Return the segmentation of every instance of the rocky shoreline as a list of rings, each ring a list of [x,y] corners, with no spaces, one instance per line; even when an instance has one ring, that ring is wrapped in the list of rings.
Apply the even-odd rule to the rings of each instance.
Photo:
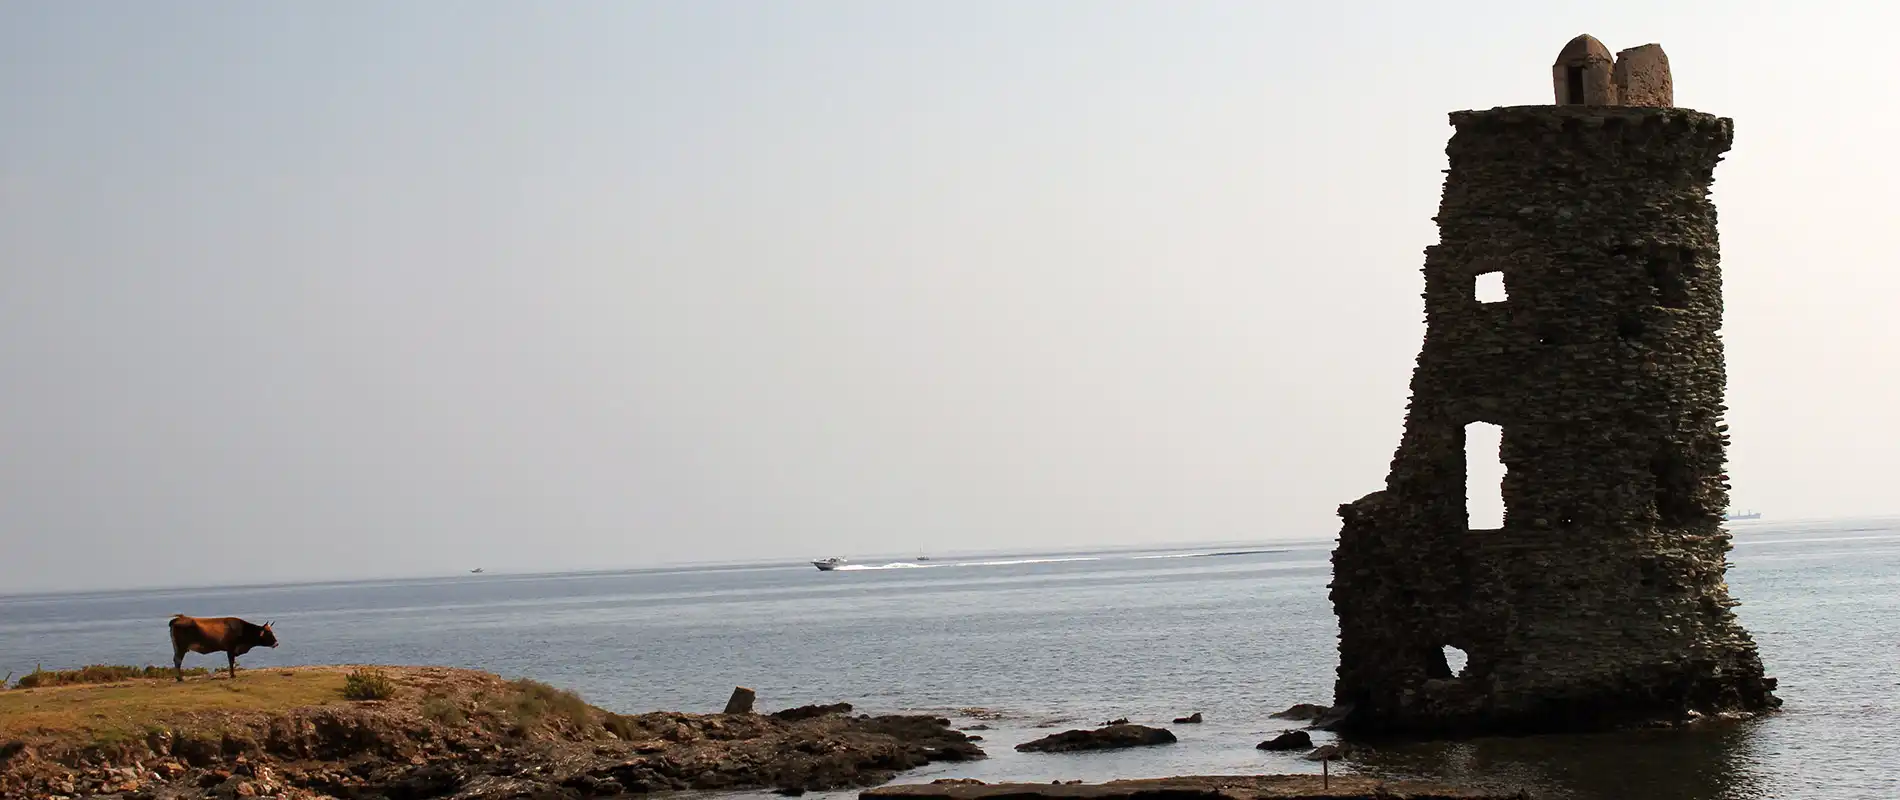
[[[1350,776],[1183,777],[1102,783],[995,784],[953,779],[912,786],[884,785],[917,766],[986,758],[976,736],[954,729],[949,719],[927,714],[865,715],[843,702],[754,714],[752,690],[737,689],[724,714],[666,712],[620,715],[591,706],[574,694],[529,680],[509,681],[488,673],[439,667],[304,667],[241,672],[235,681],[220,675],[196,675],[181,683],[145,676],[69,685],[39,685],[0,692],[0,798],[152,800],[279,798],[283,800],[424,800],[580,800],[671,791],[774,791],[785,795],[877,787],[863,797],[951,800],[1154,797],[1217,800],[1260,798],[1516,798],[1424,784],[1377,782]],[[1173,744],[1171,731],[1115,719],[1095,729],[1067,730],[1016,746],[1022,752],[1063,753]],[[1295,707],[1274,717],[1323,722],[1321,707]],[[1306,758],[1328,761],[1346,754],[1344,742],[1314,749]],[[1312,744],[1302,731],[1296,743],[1267,749],[1306,749]]]
[[[545,685],[463,670],[417,667],[377,669],[393,689],[388,699],[344,700],[345,667],[241,672],[236,682],[202,677],[176,686],[164,680],[127,681],[107,686],[68,686],[0,692],[0,795],[8,798],[117,797],[132,800],[272,797],[290,799],[424,798],[572,800],[672,790],[825,790],[873,786],[927,763],[983,758],[982,749],[939,717],[907,715],[852,715],[848,705],[808,707],[772,714],[611,714]],[[149,704],[109,725],[52,727],[59,708],[99,703],[109,689],[113,697],[148,696]],[[215,707],[220,691],[267,699],[313,684],[334,687],[334,701],[278,707]]]

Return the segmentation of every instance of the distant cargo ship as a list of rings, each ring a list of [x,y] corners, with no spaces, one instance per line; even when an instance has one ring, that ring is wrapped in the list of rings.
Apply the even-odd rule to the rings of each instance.
[[[1724,515],[1724,521],[1755,520],[1761,518],[1761,513],[1757,511],[1748,511],[1739,514],[1733,513],[1728,513]]]

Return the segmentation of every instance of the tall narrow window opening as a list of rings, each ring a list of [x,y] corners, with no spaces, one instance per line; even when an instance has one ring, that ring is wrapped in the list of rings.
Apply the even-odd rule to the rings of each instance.
[[[1499,271],[1492,271],[1479,274],[1474,278],[1474,299],[1481,303],[1493,303],[1506,301],[1508,297],[1503,273]]]
[[[1666,526],[1680,526],[1692,523],[1700,513],[1693,498],[1695,486],[1695,481],[1683,459],[1672,451],[1663,451],[1652,458],[1651,469],[1656,483],[1655,496],[1656,510],[1662,524]]]
[[[1468,528],[1475,530],[1501,529],[1504,525],[1505,515],[1502,485],[1506,470],[1501,458],[1502,429],[1495,424],[1475,422],[1466,426],[1464,431]]]
[[[1686,271],[1681,263],[1676,260],[1674,253],[1661,253],[1651,257],[1647,262],[1647,267],[1658,294],[1658,304],[1666,308],[1680,309],[1687,306],[1689,292]]]
[[[1584,104],[1584,68],[1580,66],[1571,66],[1566,69],[1566,91],[1568,104],[1579,105]]]

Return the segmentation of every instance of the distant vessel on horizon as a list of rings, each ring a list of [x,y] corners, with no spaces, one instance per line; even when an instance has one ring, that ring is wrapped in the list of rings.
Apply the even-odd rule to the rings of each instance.
[[[1737,514],[1738,513],[1724,513],[1724,521],[1752,520],[1761,519],[1761,512],[1751,510]]]
[[[824,559],[816,560],[811,562],[819,571],[832,571],[842,564],[846,563],[846,559],[839,557],[832,557]]]
[[[484,573],[484,569],[479,567],[473,569],[471,569],[470,572],[472,574],[480,574]]]

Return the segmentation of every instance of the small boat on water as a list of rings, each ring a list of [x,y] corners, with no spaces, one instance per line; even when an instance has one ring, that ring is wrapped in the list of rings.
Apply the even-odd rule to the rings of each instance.
[[[470,572],[472,574],[480,574],[484,573],[484,569],[479,567],[473,569],[471,569]]]
[[[816,560],[811,562],[819,571],[834,571],[837,567],[846,563],[846,559],[838,557],[832,557],[824,559]]]

